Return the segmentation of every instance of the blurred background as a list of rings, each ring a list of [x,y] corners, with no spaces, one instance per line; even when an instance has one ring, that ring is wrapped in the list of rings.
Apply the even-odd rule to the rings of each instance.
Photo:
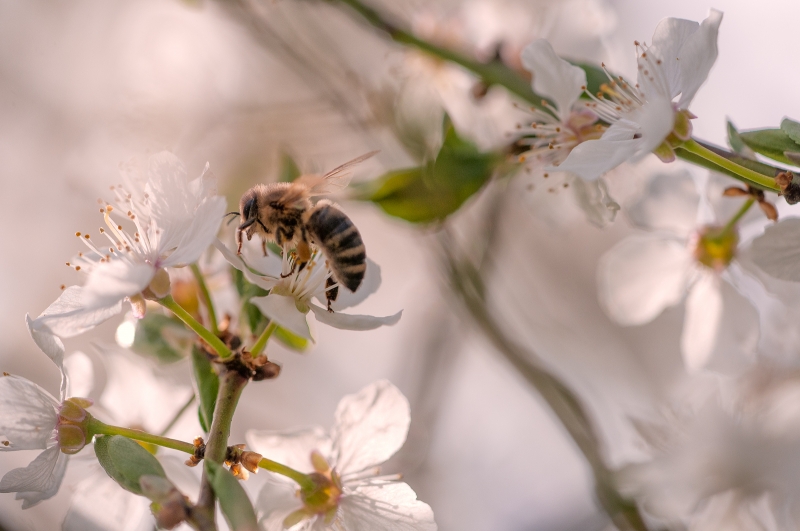
[[[358,168],[357,181],[412,163],[414,156],[397,141],[397,123],[409,130],[434,131],[439,119],[429,109],[444,106],[478,144],[497,146],[516,120],[507,98],[492,92],[480,102],[469,101],[460,77],[387,41],[345,12],[326,3],[301,1],[128,0],[0,2],[0,203],[2,260],[0,264],[0,368],[29,378],[56,394],[59,375],[28,337],[23,314],[39,315],[60,293],[59,286],[83,282],[79,274],[64,265],[79,249],[73,232],[95,230],[100,221],[95,204],[118,179],[119,162],[165,149],[179,155],[193,176],[208,162],[232,211],[244,189],[275,179],[281,153],[290,153],[304,171],[323,171],[375,148],[381,154]],[[413,418],[409,442],[392,464],[434,511],[441,530],[600,530],[608,525],[594,502],[589,468],[540,398],[480,334],[444,287],[433,232],[390,217],[370,204],[351,202],[344,206],[362,232],[371,258],[381,266],[383,285],[357,312],[383,316],[404,309],[399,325],[360,334],[318,327],[318,345],[304,355],[275,347],[269,356],[283,365],[281,378],[248,387],[234,423],[233,441],[243,441],[246,429],[279,429],[310,425],[330,426],[338,399],[379,378],[389,378],[410,398]],[[454,221],[463,240],[478,234],[474,213],[495,200],[504,202],[503,214],[494,227],[495,277],[490,284],[494,312],[507,334],[541,356],[592,405],[607,441],[610,461],[623,461],[638,450],[623,420],[659,396],[680,388],[681,364],[678,346],[682,309],[669,310],[649,325],[626,330],[612,323],[597,305],[595,275],[598,256],[630,231],[623,216],[605,230],[592,226],[564,195],[531,198],[510,190],[485,193]],[[724,144],[726,116],[741,129],[777,125],[783,116],[800,117],[800,71],[794,67],[792,44],[800,9],[796,1],[717,0],[713,6],[688,0],[401,0],[371,4],[419,32],[490,54],[500,41],[517,50],[538,36],[550,38],[559,54],[607,64],[616,72],[635,74],[633,40],[648,40],[658,21],[668,15],[702,21],[711,6],[726,12],[719,36],[719,59],[693,106],[696,136]],[[10,494],[0,495],[0,525],[7,530],[59,529],[82,472],[74,461],[60,495],[23,513]],[[102,365],[96,344],[112,344],[120,316],[91,334],[66,341],[68,351],[82,351]],[[651,171],[646,165],[617,173],[608,182],[615,199],[624,200],[636,187],[636,173]],[[201,431],[193,414],[186,414],[170,434],[189,441]],[[0,473],[24,464],[34,455],[0,453]],[[154,392],[148,386],[128,382],[130,394]]]

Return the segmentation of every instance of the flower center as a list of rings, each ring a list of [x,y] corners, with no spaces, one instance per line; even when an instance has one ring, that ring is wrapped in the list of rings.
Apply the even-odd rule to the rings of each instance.
[[[739,239],[738,235],[735,230],[724,230],[719,227],[708,226],[702,229],[697,235],[693,253],[696,260],[702,265],[715,271],[720,272],[726,268],[735,257]]]

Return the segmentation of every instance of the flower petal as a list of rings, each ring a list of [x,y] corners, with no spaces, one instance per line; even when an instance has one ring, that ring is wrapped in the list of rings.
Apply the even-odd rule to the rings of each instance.
[[[249,265],[245,262],[243,258],[232,251],[217,238],[213,243],[214,247],[217,248],[229,264],[236,269],[243,272],[246,279],[253,284],[257,285],[263,289],[270,290],[276,285],[279,280],[278,276],[281,270],[279,264],[274,277],[267,274],[260,275],[261,270],[253,271]]]
[[[34,327],[34,322],[27,313],[25,317],[27,327],[32,338],[37,345],[55,364],[59,369],[61,373],[61,382],[60,397],[62,402],[66,398],[67,384],[67,378],[64,369],[64,357],[65,349],[61,340],[47,329],[43,328],[38,329]]]
[[[30,327],[36,330],[49,329],[52,333],[64,338],[73,337],[93,328],[104,321],[120,312],[122,308],[122,298],[118,299],[107,306],[91,308],[87,307],[84,302],[84,288],[77,286],[70,286],[64,290],[57,300],[53,303],[38,317],[32,321]]]
[[[549,42],[545,39],[537,39],[524,48],[521,58],[524,68],[533,74],[532,87],[538,94],[554,101],[562,123],[567,123],[573,105],[579,98],[583,92],[587,82],[584,70],[571,64],[557,56]]]
[[[32,449],[44,449],[52,439],[57,420],[57,412],[60,402],[46,391],[34,383],[24,378],[14,375],[0,376],[0,436],[4,441],[8,441],[10,445],[0,444],[0,451],[8,451]]]
[[[308,323],[306,314],[299,311],[294,298],[286,296],[273,294],[262,297],[254,297],[250,299],[250,302],[257,306],[263,315],[274,321],[279,325],[295,334],[310,340],[314,341]]]
[[[693,231],[697,223],[697,214],[700,201],[700,196],[692,176],[686,170],[670,174],[657,174],[650,178],[642,195],[626,212],[632,223],[638,228],[651,231],[666,230],[674,233],[679,236],[686,237]]]
[[[123,489],[113,480],[102,471],[98,469],[81,482],[72,496],[69,510],[61,527],[61,531],[97,531],[104,530],[133,531],[144,529],[152,529],[153,525],[148,500]],[[102,499],[102,503],[97,502]]]
[[[30,508],[42,501],[50,498],[56,494],[60,486],[64,476],[68,459],[67,455],[61,452],[58,446],[54,446],[39,454],[27,467],[10,470],[0,481],[0,493],[17,492],[17,499],[24,499],[22,509]]]
[[[701,23],[699,28],[686,42],[681,48],[679,57],[681,80],[681,96],[678,103],[680,109],[688,108],[697,91],[705,81],[718,56],[717,41],[719,27],[723,17],[723,13],[712,8],[707,18]]]
[[[258,512],[260,523],[266,531],[284,531],[283,522],[288,515],[301,508],[302,504],[296,494],[296,487],[289,482],[278,479],[271,475],[267,475],[266,481],[259,493],[254,506]],[[298,529],[308,529],[311,525],[301,527]]]
[[[143,263],[133,263],[126,260],[119,259],[108,262],[95,264],[83,288],[83,306],[89,309],[95,309],[107,307],[130,296],[138,294],[148,286],[156,273],[156,269],[151,265]]]
[[[623,325],[640,325],[651,321],[667,307],[677,304],[684,295],[690,275],[691,258],[684,244],[672,238],[645,235],[629,237],[616,245],[601,258],[598,268],[598,285],[600,303],[612,319]]]
[[[640,149],[644,139],[634,137],[638,132],[638,124],[625,120],[620,120],[612,125],[603,135],[600,139],[586,141],[576,146],[559,166],[547,169],[553,171],[564,171],[572,173],[585,180],[594,180],[633,157]]]
[[[391,326],[397,323],[400,319],[402,315],[402,310],[392,316],[379,317],[364,315],[347,314],[338,312],[328,312],[327,310],[312,303],[309,303],[309,307],[319,322],[339,329],[361,331],[376,329],[382,326]]]
[[[606,226],[613,222],[620,207],[618,203],[609,195],[605,179],[599,178],[593,181],[586,181],[582,179],[572,179],[571,185],[576,199],[579,206],[584,212],[588,221],[594,225],[601,228]]]
[[[246,439],[249,448],[261,454],[265,457],[300,471],[310,473],[314,470],[310,460],[311,451],[317,450],[324,456],[330,456],[332,448],[332,441],[324,429],[317,427],[282,431],[247,430]]]
[[[781,280],[800,282],[800,241],[800,218],[786,218],[773,225],[766,228],[764,234],[755,239],[752,244],[751,253],[753,262],[767,274]]]
[[[223,220],[223,215],[226,209],[226,200],[222,197],[212,197],[205,200],[196,210],[193,214],[191,224],[183,234],[183,237],[177,247],[163,262],[163,266],[177,266],[186,265],[196,262],[205,251],[215,240],[219,227]]]
[[[373,531],[380,530],[403,531],[436,531],[437,527],[431,507],[418,499],[415,492],[405,483],[397,483],[359,486],[354,493],[342,497],[340,508],[340,517],[343,524],[342,528],[351,531]]]
[[[728,282],[720,280],[716,274],[704,270],[702,275],[696,284],[691,288],[687,302],[681,346],[687,368],[691,372],[707,367],[717,373],[733,373],[741,370],[752,362],[759,340],[759,315],[754,305],[733,286]]]
[[[382,280],[380,266],[369,258],[366,259],[367,266],[363,281],[355,293],[343,288],[339,289],[337,300],[332,303],[331,307],[335,311],[355,306],[363,301],[378,290]],[[324,294],[317,298],[321,301],[325,301]]]
[[[662,62],[654,69],[652,60],[648,61],[644,58],[640,58],[638,62],[641,67],[639,71],[639,83],[648,97],[651,96],[651,88],[654,82],[658,84],[656,90],[664,96],[668,96],[670,101],[681,93],[680,51],[683,46],[699,28],[699,22],[669,17],[660,21],[654,32],[651,45],[647,50],[647,55],[654,59],[658,59]],[[647,70],[648,74],[643,73]]]
[[[674,112],[671,101],[665,97],[656,96],[650,98],[641,108],[628,114],[627,118],[639,124],[642,141],[637,156],[633,160],[638,160],[646,156],[663,143],[674,127]]]
[[[357,393],[343,397],[337,408],[334,427],[331,431],[331,437],[333,441],[333,461],[330,466],[336,466],[346,483],[348,475],[357,473],[385,462],[401,448],[406,439],[410,422],[410,407],[406,398],[396,387],[386,380],[380,380],[366,387]]]

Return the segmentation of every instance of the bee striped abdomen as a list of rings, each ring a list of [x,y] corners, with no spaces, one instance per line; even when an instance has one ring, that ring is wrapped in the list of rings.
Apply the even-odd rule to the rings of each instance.
[[[358,230],[351,220],[337,208],[327,203],[319,203],[313,210],[308,219],[307,226],[316,244],[323,252],[328,260],[332,272],[337,281],[351,291],[355,291],[360,285],[363,280],[366,269],[366,256],[364,243]]]

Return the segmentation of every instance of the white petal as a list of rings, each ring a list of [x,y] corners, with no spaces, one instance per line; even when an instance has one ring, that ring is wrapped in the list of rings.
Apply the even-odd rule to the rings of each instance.
[[[340,288],[337,299],[331,306],[334,311],[352,307],[362,302],[369,296],[377,291],[381,283],[381,270],[378,264],[367,258],[366,262],[367,266],[362,283],[355,292],[351,292],[345,288]],[[324,294],[318,300],[325,301]]]
[[[586,141],[573,148],[569,155],[560,165],[548,170],[570,172],[586,180],[594,180],[633,157],[639,150],[643,142],[643,138],[633,138],[638,131],[638,124],[624,120],[620,120],[612,125],[600,139]]]
[[[700,196],[692,176],[685,170],[669,174],[657,174],[649,180],[642,196],[627,209],[626,213],[634,225],[639,228],[652,231],[667,230],[681,236],[687,236],[695,229],[697,222],[697,213],[700,202]]]
[[[650,96],[652,84],[651,78],[655,78],[659,92],[670,100],[674,99],[681,91],[680,56],[680,50],[690,37],[698,30],[699,22],[675,18],[665,18],[659,22],[654,32],[651,45],[647,50],[648,57],[661,59],[661,64],[653,67],[653,61],[645,61],[639,58],[639,63],[642,67],[639,71],[639,82],[646,92],[646,96]],[[648,75],[644,75],[644,70],[648,70]],[[651,71],[658,69],[655,74]]]
[[[25,317],[27,327],[32,338],[37,345],[56,365],[61,373],[61,401],[66,397],[67,379],[64,369],[64,357],[65,349],[61,339],[54,335],[47,328],[35,328],[33,321],[27,313]]]
[[[68,456],[62,453],[56,445],[39,454],[27,467],[10,470],[0,481],[0,492],[4,493],[13,492],[18,492],[17,499],[23,499],[23,509],[26,509],[38,503],[55,495],[60,487],[66,468]]]
[[[270,290],[276,285],[279,280],[278,276],[281,270],[279,265],[274,276],[266,275],[260,275],[261,270],[253,271],[241,257],[232,251],[219,240],[217,238],[213,243],[214,247],[218,249],[228,263],[236,269],[243,272],[244,276],[249,282],[258,286],[266,290]]]
[[[674,127],[674,112],[671,101],[665,97],[658,96],[651,98],[639,109],[629,114],[628,118],[640,125],[640,132],[642,136],[642,142],[640,146],[638,156],[633,159],[636,160],[648,155],[664,141]]]
[[[122,300],[120,299],[105,307],[89,308],[84,304],[84,288],[77,286],[70,286],[64,290],[57,300],[48,307],[41,315],[31,322],[31,328],[40,330],[45,327],[58,336],[65,338],[73,337],[91,329],[120,312],[122,308]]]
[[[88,309],[95,309],[108,307],[121,300],[139,293],[149,285],[157,271],[153,266],[143,263],[133,263],[126,260],[119,259],[109,262],[96,264],[92,270],[83,289],[83,306]]]
[[[610,197],[606,183],[604,179],[599,178],[593,181],[586,181],[582,179],[572,179],[572,189],[579,206],[585,213],[588,221],[594,225],[600,227],[604,227],[613,222],[620,208],[619,204]]]
[[[382,317],[348,314],[337,312],[329,312],[324,308],[318,306],[309,302],[309,307],[319,322],[339,329],[361,331],[376,329],[382,326],[391,326],[397,323],[400,319],[402,315],[402,310],[394,315]]]
[[[300,471],[309,473],[314,470],[310,460],[311,451],[317,450],[324,456],[329,456],[333,447],[329,436],[322,428],[314,427],[283,431],[271,431],[249,430],[246,434],[246,439],[249,448],[261,454],[265,457]]]
[[[664,309],[678,303],[684,295],[690,275],[691,258],[684,244],[674,239],[664,237],[643,235],[630,237],[622,241],[611,249],[601,258],[598,268],[598,286],[600,303],[611,317],[621,325],[639,325],[649,322],[659,315]]]
[[[536,39],[522,50],[521,59],[524,67],[533,74],[532,88],[540,95],[553,101],[559,113],[559,117],[562,123],[566,123],[569,117],[573,105],[579,98],[587,84],[585,71],[558,57],[549,42],[544,39]]]
[[[406,439],[410,422],[410,407],[406,398],[396,387],[386,380],[381,380],[366,387],[356,394],[345,396],[339,403],[335,416],[336,420],[330,435],[333,441],[333,461],[331,465],[337,468],[345,482],[347,476],[378,465],[386,461],[402,447]]]
[[[255,503],[255,508],[258,512],[260,524],[267,531],[284,531],[283,521],[290,514],[303,506],[296,494],[297,488],[289,482],[280,480],[268,475],[266,481],[259,493]]]
[[[0,443],[0,451],[8,451],[30,449],[44,449],[52,438],[57,420],[57,410],[61,403],[46,391],[34,383],[24,378],[14,375],[0,376],[0,435],[3,441],[9,441],[9,446]]]
[[[764,233],[753,241],[751,251],[753,262],[767,274],[781,280],[800,282],[800,218],[786,218],[771,226],[767,227]]]
[[[680,49],[681,96],[678,103],[681,109],[688,108],[697,91],[705,81],[718,56],[717,41],[718,31],[723,15],[719,10],[711,9],[708,17],[701,23],[699,28]]]
[[[263,315],[274,321],[279,325],[297,335],[313,341],[312,335],[309,327],[306,315],[298,310],[294,297],[273,294],[263,297],[255,297],[251,298],[250,302],[257,306]]]
[[[69,375],[68,396],[72,396],[90,398],[92,391],[95,391],[95,374],[94,365],[91,359],[87,355],[80,351],[76,351],[67,356],[64,361],[64,372]]]
[[[193,214],[191,224],[186,230],[177,248],[167,259],[163,261],[163,266],[175,266],[186,265],[196,262],[205,251],[215,240],[219,227],[223,220],[223,215],[226,209],[226,200],[222,197],[211,197],[204,201]]]
[[[691,373],[703,368],[709,359],[714,349],[722,315],[722,298],[719,285],[721,281],[716,274],[709,272],[702,275],[692,287],[687,298],[683,329],[681,339],[681,348],[687,370]]]
[[[154,528],[148,500],[123,489],[102,471],[98,469],[81,482],[72,497],[69,510],[62,525],[61,531],[135,531]]]
[[[426,504],[418,500],[413,490],[406,483],[392,483],[382,485],[360,486],[355,493],[343,497],[340,506],[340,513],[343,524],[343,528],[349,531],[433,531],[437,529],[432,509]]]
[[[714,340],[714,346],[705,367],[713,372],[733,374],[738,372],[752,364],[760,337],[759,312],[751,302],[723,277],[723,281],[719,285],[722,309],[717,334]],[[733,272],[729,268],[728,273]]]

